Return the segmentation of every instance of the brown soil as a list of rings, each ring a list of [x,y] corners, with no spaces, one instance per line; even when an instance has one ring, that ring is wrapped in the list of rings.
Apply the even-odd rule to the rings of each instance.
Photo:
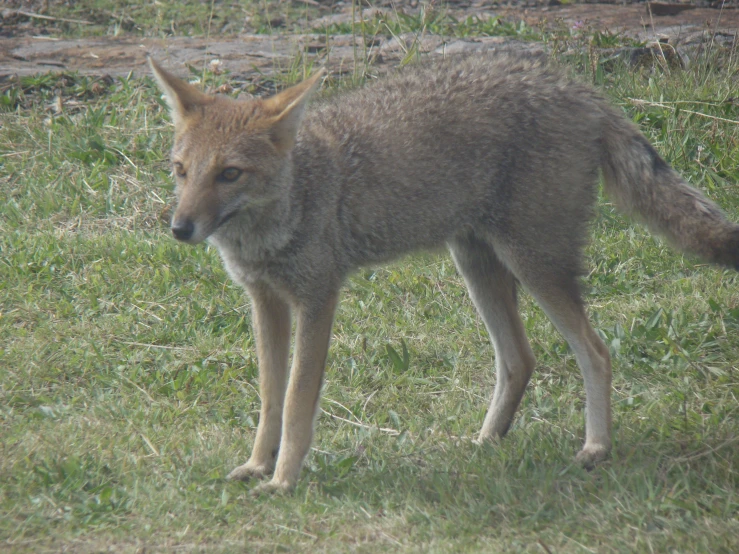
[[[176,37],[166,38],[106,37],[79,39],[59,39],[49,36],[32,36],[27,23],[22,32],[6,25],[0,33],[0,79],[13,75],[25,75],[49,71],[69,70],[92,75],[125,75],[132,71],[145,71],[146,53],[150,53],[176,69],[186,63],[197,67],[216,59],[234,75],[247,75],[257,70],[268,75],[280,67],[286,68],[299,52],[305,52],[338,73],[353,70],[355,51],[353,37],[345,35],[330,36],[313,34],[297,35],[257,35],[243,34],[226,37]],[[650,15],[645,4],[577,4],[550,6],[545,2],[530,2],[534,7],[521,7],[527,2],[512,2],[513,6],[498,6],[486,0],[450,2],[452,14],[458,18],[474,14],[479,17],[501,16],[509,20],[524,21],[531,25],[582,27],[624,34],[642,41],[667,40],[679,48],[711,40],[730,46],[734,44],[739,24],[739,8],[721,9],[691,6],[673,15]],[[496,48],[541,49],[541,45],[525,44],[509,38],[498,37],[444,41],[441,37],[425,36],[421,45],[421,50],[440,54],[466,50]],[[401,37],[369,43],[366,47],[376,63],[391,63],[401,57],[413,37]],[[318,20],[326,24],[350,20],[351,8],[344,3],[324,10],[328,15]],[[18,15],[6,9],[2,14],[6,23]],[[404,9],[411,11],[417,8],[411,0]]]

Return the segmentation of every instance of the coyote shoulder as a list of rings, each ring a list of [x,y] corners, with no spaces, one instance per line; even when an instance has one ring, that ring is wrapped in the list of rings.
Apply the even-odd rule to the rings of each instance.
[[[175,127],[172,157],[179,201],[170,227],[176,239],[193,244],[206,240],[216,246],[232,279],[244,286],[252,299],[262,405],[251,458],[229,474],[234,479],[273,477],[257,490],[282,491],[294,487],[309,446],[339,291],[347,275],[358,266],[383,262],[413,251],[447,245],[491,337],[496,352],[497,384],[479,436],[483,440],[505,435],[536,363],[517,310],[516,290],[520,283],[533,296],[570,345],[584,377],[586,393],[586,439],[577,459],[590,465],[607,456],[611,447],[610,364],[608,350],[589,324],[578,287],[583,246],[587,239],[599,172],[603,174],[606,193],[624,210],[635,215],[677,247],[710,262],[734,268],[739,267],[739,226],[727,220],[721,210],[672,170],[633,125],[589,87],[573,81],[539,58],[501,54],[456,57],[419,65],[365,87],[308,105],[309,96],[319,86],[322,72],[269,98],[242,100],[204,94],[151,61],[152,68],[169,103]],[[292,318],[297,322],[292,367],[288,372]]]

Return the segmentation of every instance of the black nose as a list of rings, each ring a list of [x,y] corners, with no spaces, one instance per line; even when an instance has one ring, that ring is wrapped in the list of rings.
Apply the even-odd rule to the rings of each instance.
[[[181,221],[173,222],[171,226],[172,233],[176,239],[181,241],[185,241],[189,240],[192,236],[194,231],[194,225],[191,220]]]

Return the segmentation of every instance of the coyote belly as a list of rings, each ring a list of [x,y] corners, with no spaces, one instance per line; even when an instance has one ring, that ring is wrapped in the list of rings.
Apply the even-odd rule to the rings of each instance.
[[[536,362],[517,309],[516,290],[520,283],[529,291],[571,346],[586,383],[586,441],[577,458],[588,466],[606,457],[611,447],[610,362],[608,351],[588,322],[578,285],[582,253],[594,205],[599,171],[603,173],[606,192],[626,211],[635,215],[679,248],[714,263],[739,268],[739,229],[711,202],[674,172],[632,124],[587,86],[574,82],[539,58],[497,54],[456,57],[411,68],[372,85],[308,105],[309,98],[319,85],[322,72],[272,97],[242,101],[204,94],[150,62],[170,106],[175,128],[172,158],[179,202],[170,227],[176,239],[194,244],[207,240],[217,247],[232,278],[244,286],[251,297],[259,363],[261,413],[251,458],[229,475],[235,479],[271,477],[258,491],[286,490],[294,486],[309,446],[339,291],[348,274],[359,266],[391,260],[410,252],[447,245],[490,335],[496,352],[497,384],[479,436],[482,441],[506,434]],[[292,318],[296,321],[295,349],[289,371]]]

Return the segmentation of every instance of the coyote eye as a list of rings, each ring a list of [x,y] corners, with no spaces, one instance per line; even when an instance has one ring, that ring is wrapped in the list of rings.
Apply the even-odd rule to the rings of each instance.
[[[183,165],[179,162],[175,162],[174,164],[174,168],[175,174],[179,177],[183,177],[183,179],[186,175],[186,172]]]
[[[222,171],[219,176],[219,180],[227,182],[232,182],[237,180],[242,174],[242,170],[233,167],[229,167]]]

